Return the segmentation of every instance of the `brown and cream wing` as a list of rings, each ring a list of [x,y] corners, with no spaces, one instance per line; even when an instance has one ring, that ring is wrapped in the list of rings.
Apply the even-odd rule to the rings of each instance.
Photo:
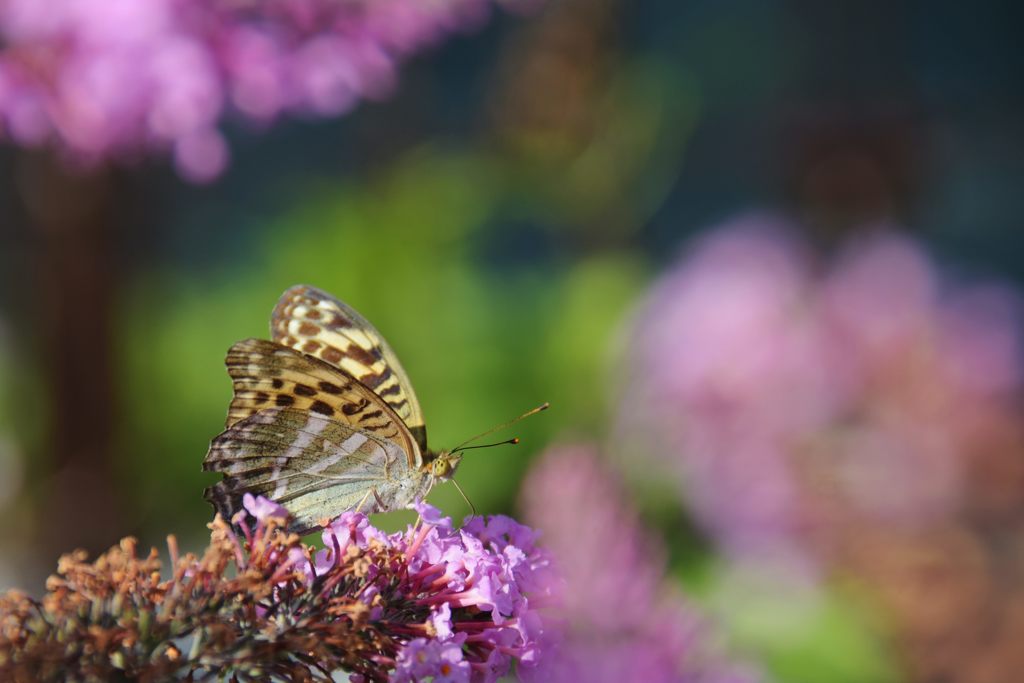
[[[235,343],[229,350],[225,362],[233,383],[233,394],[225,426],[230,427],[260,411],[272,408],[287,408],[314,413],[394,442],[406,452],[409,467],[422,466],[422,451],[400,417],[376,394],[351,377],[323,361],[298,352],[287,346],[264,340],[249,339]]]
[[[393,351],[379,332],[362,316],[349,306],[323,291],[307,285],[297,285],[287,290],[280,298],[272,314],[271,332],[275,341],[327,362],[354,378],[380,396],[404,422],[422,451],[426,452],[426,430],[423,415],[407,374]]]
[[[424,495],[430,484],[429,476],[409,468],[404,453],[398,444],[316,413],[288,408],[271,408],[258,412],[235,424],[213,440],[203,464],[203,470],[222,473],[223,479],[206,490],[205,496],[225,519],[231,519],[241,508],[245,493],[263,496],[284,505],[293,515],[292,530],[302,534],[318,526],[320,520],[335,517],[343,511],[357,509],[366,513],[400,509]]]

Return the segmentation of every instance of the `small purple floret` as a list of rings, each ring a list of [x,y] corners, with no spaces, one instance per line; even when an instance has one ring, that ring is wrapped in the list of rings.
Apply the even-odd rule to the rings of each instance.
[[[243,497],[243,507],[259,522],[264,522],[270,517],[276,517],[286,519],[289,515],[286,509],[280,505],[262,496],[258,496],[254,497],[251,493],[245,493]]]

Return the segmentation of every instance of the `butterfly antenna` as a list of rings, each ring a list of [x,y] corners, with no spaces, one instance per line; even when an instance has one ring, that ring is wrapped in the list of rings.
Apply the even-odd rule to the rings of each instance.
[[[546,402],[511,420],[483,432],[465,441],[461,444],[450,451],[452,453],[461,450],[465,450],[467,445],[490,434],[510,426],[525,418],[545,410],[551,405]],[[510,442],[515,442],[519,439],[514,439]],[[509,442],[500,442],[504,444]],[[496,446],[501,444],[492,444]]]
[[[500,442],[471,446],[463,446],[448,452],[451,454],[462,451],[474,449],[491,447],[509,444],[512,445],[518,444],[521,440],[517,437]]]
[[[460,494],[470,507],[472,516],[476,516],[478,514],[476,509],[474,505],[454,478],[450,479],[450,480]]]

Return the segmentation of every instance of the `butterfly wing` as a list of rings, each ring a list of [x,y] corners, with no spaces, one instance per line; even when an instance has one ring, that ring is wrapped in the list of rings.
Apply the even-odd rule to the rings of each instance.
[[[251,415],[233,425],[214,439],[203,465],[204,470],[222,472],[224,479],[206,490],[205,496],[225,519],[230,519],[239,510],[244,493],[264,496],[285,506],[294,517],[291,529],[301,534],[320,526],[319,521],[356,508],[367,513],[387,511],[404,507],[427,492],[430,477],[409,466],[404,452],[395,442],[316,413],[292,408],[270,408]]]
[[[323,361],[270,341],[249,339],[235,343],[229,350],[225,362],[233,382],[234,395],[229,407],[226,426],[230,427],[260,411],[272,408],[289,408],[314,413],[393,442],[405,452],[408,468],[417,469],[423,464],[419,446],[401,419],[383,399],[359,382]]]
[[[305,285],[297,285],[287,290],[280,298],[272,314],[271,331],[274,341],[325,361],[353,377],[380,396],[404,422],[423,453],[427,451],[426,429],[423,415],[407,374],[393,351],[378,331],[354,309],[321,290]]]

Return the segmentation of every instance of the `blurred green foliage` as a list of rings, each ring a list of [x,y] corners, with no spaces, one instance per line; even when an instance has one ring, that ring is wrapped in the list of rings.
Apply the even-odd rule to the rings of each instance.
[[[697,576],[681,567],[682,579],[692,595],[696,595],[706,611],[714,617],[741,651],[754,652],[777,680],[795,683],[816,683],[823,680],[832,683],[895,683],[900,680],[892,653],[879,639],[879,622],[867,605],[854,601],[850,594],[819,590],[794,570],[769,565],[738,569],[719,559],[708,561]]]

